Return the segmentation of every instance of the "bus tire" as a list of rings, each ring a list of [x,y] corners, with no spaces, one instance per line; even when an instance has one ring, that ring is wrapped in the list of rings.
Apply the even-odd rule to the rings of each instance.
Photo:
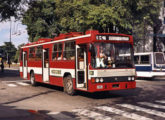
[[[37,82],[35,80],[34,72],[31,72],[30,77],[30,81],[32,86],[37,86]]]
[[[68,76],[64,77],[63,81],[64,85],[64,92],[68,94],[69,95],[73,96],[75,93],[75,91],[73,87],[73,83],[71,75],[66,75]]]

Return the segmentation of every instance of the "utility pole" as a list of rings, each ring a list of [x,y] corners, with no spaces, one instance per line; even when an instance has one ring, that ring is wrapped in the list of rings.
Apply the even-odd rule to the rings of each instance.
[[[143,19],[144,21],[143,20],[144,24],[144,28],[142,29],[144,29],[143,40],[143,52],[145,52],[145,48],[146,40],[146,26],[145,21],[146,23],[145,18],[146,20],[145,16]]]
[[[11,34],[12,30],[11,32],[12,22],[10,17],[10,38],[9,36],[10,42],[9,46],[9,50],[8,54],[9,52],[8,57],[8,61],[9,67],[10,69],[11,60],[10,62],[11,50]]]
[[[12,24],[11,17],[10,19],[10,44],[11,42],[11,28]]]

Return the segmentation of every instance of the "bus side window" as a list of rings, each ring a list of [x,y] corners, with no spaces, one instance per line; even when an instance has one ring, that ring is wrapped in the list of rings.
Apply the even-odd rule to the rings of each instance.
[[[36,49],[36,60],[39,61],[37,60],[42,60],[42,46],[38,46]]]
[[[85,68],[84,63],[84,53],[85,49],[82,47],[78,48],[78,52],[77,50],[78,54],[78,69],[84,69]]]
[[[135,65],[136,64],[140,64],[140,60],[139,56],[134,56]]]
[[[148,55],[142,55],[141,58],[141,64],[150,64],[150,56]]]
[[[75,60],[75,42],[65,42],[64,54],[63,59],[64,60]]]
[[[35,58],[35,47],[31,47],[33,48],[29,48],[29,58],[30,60],[34,60]]]
[[[62,60],[62,52],[63,44],[61,43],[58,43],[56,44],[53,45],[52,60],[54,61],[55,60]]]

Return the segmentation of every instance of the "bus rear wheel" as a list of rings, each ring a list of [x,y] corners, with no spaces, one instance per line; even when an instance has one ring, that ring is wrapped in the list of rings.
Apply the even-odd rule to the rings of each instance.
[[[64,82],[63,80],[64,86],[64,92],[68,94],[69,95],[74,95],[75,93],[75,91],[73,87],[73,83],[71,75],[67,75],[69,76],[64,77]]]
[[[30,75],[30,81],[32,86],[37,86],[37,81],[36,83],[34,73],[33,71]]]

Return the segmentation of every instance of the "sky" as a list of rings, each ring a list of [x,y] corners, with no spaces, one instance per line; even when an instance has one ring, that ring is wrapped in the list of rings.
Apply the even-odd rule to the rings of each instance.
[[[19,47],[17,46],[23,43],[28,43],[28,36],[26,28],[26,25],[21,25],[23,24],[19,21],[15,21],[12,17],[11,24],[11,42],[16,46],[14,47]],[[0,46],[5,44],[3,43],[5,42],[10,42],[10,21],[5,21],[7,22],[0,22]]]

